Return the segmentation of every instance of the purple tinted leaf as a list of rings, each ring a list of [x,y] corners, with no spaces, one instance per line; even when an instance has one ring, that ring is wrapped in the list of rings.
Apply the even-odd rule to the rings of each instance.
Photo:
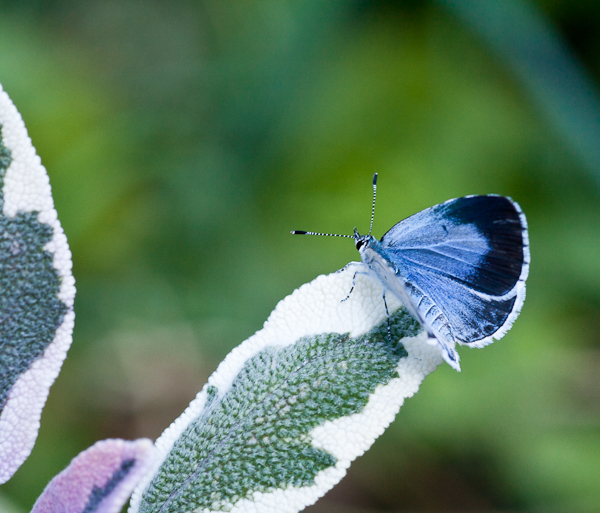
[[[129,497],[133,489],[149,469],[155,458],[155,447],[149,439],[140,439],[132,442],[116,439],[110,439],[98,442],[74,458],[68,467],[59,474],[50,482],[34,505],[32,513],[118,513]]]

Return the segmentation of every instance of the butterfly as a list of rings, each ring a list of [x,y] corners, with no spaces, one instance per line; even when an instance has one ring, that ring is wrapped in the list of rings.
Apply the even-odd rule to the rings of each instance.
[[[420,323],[427,334],[429,343],[438,345],[445,361],[460,372],[459,357],[455,349],[456,343],[479,348],[503,337],[510,328],[520,312],[525,298],[525,282],[529,273],[530,254],[526,218],[518,204],[510,198],[497,195],[473,195],[452,199],[424,210],[397,223],[377,241],[371,234],[373,224],[377,182],[377,172],[373,179],[373,204],[370,229],[368,235],[360,235],[355,227],[353,235],[340,235],[294,230],[293,234],[321,235],[353,238],[362,260],[363,270],[355,272],[353,284],[357,274],[369,274],[383,284],[383,301],[387,292],[393,294]]]

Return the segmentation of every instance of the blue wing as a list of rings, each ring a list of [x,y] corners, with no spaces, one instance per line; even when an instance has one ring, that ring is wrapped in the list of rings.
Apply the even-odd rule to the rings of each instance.
[[[528,274],[529,252],[526,220],[519,206],[509,198],[498,196],[470,196],[451,200],[418,213],[396,224],[381,238],[381,248],[396,267],[398,273],[405,281],[410,296],[421,315],[435,328],[434,319],[427,318],[433,304],[442,312],[436,324],[446,324],[457,342],[478,346],[484,345],[504,335],[520,311],[525,295],[525,280]]]

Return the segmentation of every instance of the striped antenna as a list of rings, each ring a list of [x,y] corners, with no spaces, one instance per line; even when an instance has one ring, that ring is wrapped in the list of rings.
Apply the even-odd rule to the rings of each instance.
[[[307,235],[328,236],[337,237],[348,238],[353,238],[354,240],[354,236],[337,234],[322,233],[305,231],[298,230],[294,230],[290,232],[291,234],[300,235]]]
[[[376,172],[373,177],[373,197],[372,210],[370,227],[369,231],[368,236],[370,236],[372,231],[374,218],[375,206],[376,199],[377,179],[378,175]]]

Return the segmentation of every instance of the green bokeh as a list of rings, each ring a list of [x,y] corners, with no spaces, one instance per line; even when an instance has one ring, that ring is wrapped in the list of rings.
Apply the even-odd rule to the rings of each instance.
[[[532,257],[528,294],[521,316],[504,340],[482,350],[461,349],[461,375],[445,365],[427,379],[374,448],[352,466],[347,479],[308,511],[597,511],[600,507],[600,190],[597,172],[572,141],[589,133],[549,115],[541,93],[514,70],[500,49],[447,4],[473,4],[467,1],[282,2],[86,0],[0,1],[0,81],[19,109],[51,179],[56,206],[72,249],[77,288],[75,340],[43,413],[40,436],[31,456],[0,494],[26,512],[45,485],[76,454],[102,437],[156,437],[186,406],[229,350],[260,328],[277,301],[317,275],[336,270],[359,257],[350,241],[290,237],[291,228],[347,233],[368,228],[372,173],[379,172],[378,204],[374,232],[378,237],[401,218],[452,197],[493,192],[512,196],[523,208],[529,221]],[[561,49],[591,77],[594,95],[600,78],[600,3],[539,1],[543,21],[562,38]]]

